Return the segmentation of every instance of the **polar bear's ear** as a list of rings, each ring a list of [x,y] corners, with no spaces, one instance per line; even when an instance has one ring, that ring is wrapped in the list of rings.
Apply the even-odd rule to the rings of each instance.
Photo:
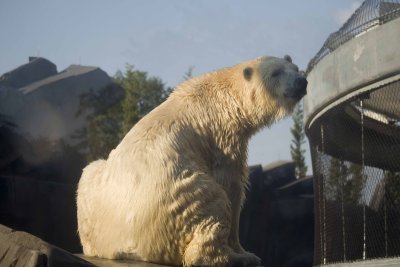
[[[253,69],[250,67],[246,67],[243,71],[244,78],[248,81],[251,79],[253,73]]]
[[[284,58],[285,60],[291,63],[292,63],[292,59],[291,58],[289,55],[285,55]]]

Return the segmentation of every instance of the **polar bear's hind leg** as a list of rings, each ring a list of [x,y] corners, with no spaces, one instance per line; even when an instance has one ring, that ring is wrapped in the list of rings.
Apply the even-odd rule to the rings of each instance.
[[[78,227],[78,231],[83,249],[84,254],[88,256],[99,256],[94,246],[96,242],[95,238],[96,234],[94,229],[95,223],[94,221],[95,217],[94,211],[98,208],[95,206],[96,202],[92,200],[94,200],[96,191],[93,187],[98,183],[104,170],[106,164],[106,160],[98,160],[90,164],[84,169],[80,180],[78,185],[77,194],[77,211]]]

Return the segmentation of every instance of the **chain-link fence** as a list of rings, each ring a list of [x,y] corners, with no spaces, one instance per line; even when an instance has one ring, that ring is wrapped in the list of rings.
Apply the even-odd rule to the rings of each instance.
[[[400,0],[366,0],[361,5],[346,22],[339,30],[331,34],[325,42],[319,51],[309,63],[307,69],[308,74],[312,69],[321,59],[334,50],[351,39],[377,26],[385,23],[400,16]]]
[[[310,61],[307,72],[311,81],[311,86],[307,102],[309,106],[306,129],[311,149],[314,177],[315,213],[315,246],[314,261],[315,265],[378,259],[400,257],[400,74],[400,66],[390,63],[398,60],[397,37],[398,20],[393,19],[400,17],[400,1],[366,0],[337,32],[331,34],[315,57]],[[356,50],[361,47],[365,50],[360,61],[361,52]],[[325,60],[321,61],[328,53],[333,53]],[[361,41],[347,42],[359,37]],[[387,24],[379,27],[392,19],[393,23]],[[382,40],[376,36],[386,36]],[[396,40],[389,45],[388,40]],[[342,46],[347,48],[335,50]]]
[[[321,264],[387,257],[400,256],[400,122],[400,86],[400,82],[395,82],[377,89],[371,92],[363,93],[331,109],[313,123],[308,133],[312,152],[315,188],[316,233],[315,240],[315,264]]]

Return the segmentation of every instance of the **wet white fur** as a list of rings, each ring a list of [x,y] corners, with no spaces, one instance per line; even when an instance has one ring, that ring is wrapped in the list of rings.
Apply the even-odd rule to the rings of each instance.
[[[99,160],[91,163],[84,170],[77,190],[78,228],[85,255],[116,259],[127,258],[173,265],[204,266],[260,265],[259,258],[243,250],[239,242],[238,234],[239,214],[244,200],[247,183],[247,149],[249,138],[261,128],[286,116],[292,111],[295,101],[282,97],[283,86],[269,78],[269,69],[277,65],[287,66],[287,60],[263,57],[192,79],[178,86],[168,99],[137,123],[110,154],[107,160]],[[243,70],[250,67],[252,71],[250,79],[244,79]]]

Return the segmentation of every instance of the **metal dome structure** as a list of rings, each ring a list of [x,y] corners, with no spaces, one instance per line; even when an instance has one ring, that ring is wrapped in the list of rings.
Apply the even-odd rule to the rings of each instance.
[[[308,94],[304,101],[305,129],[310,142],[313,166],[315,195],[315,265],[322,265],[348,263],[372,266],[379,264],[396,264],[391,266],[400,266],[400,229],[400,42],[400,1],[366,0],[337,32],[331,34],[321,49],[310,62],[307,70]]]

